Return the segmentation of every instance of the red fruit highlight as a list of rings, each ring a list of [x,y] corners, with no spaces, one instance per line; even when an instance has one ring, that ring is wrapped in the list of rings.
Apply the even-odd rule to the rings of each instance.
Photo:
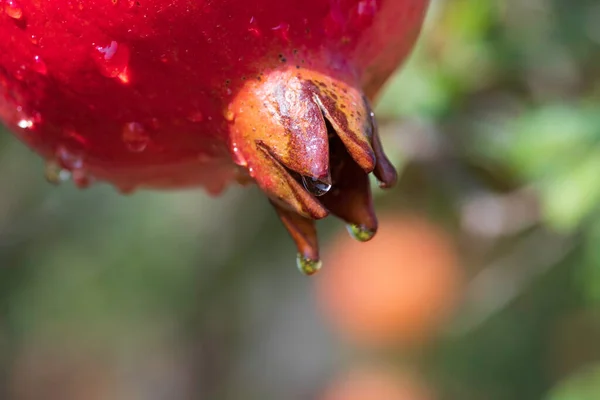
[[[394,184],[396,173],[383,153],[370,104],[384,82],[411,50],[422,24],[429,0],[195,0],[90,0],[74,1],[0,0],[0,119],[26,143],[50,162],[81,178],[77,182],[108,181],[127,193],[138,188],[178,188],[203,186],[211,193],[219,193],[230,181],[255,181],[270,199],[297,244],[303,265],[317,265],[319,258],[314,221],[331,213],[366,232],[375,232],[377,227],[367,177],[372,171],[384,187]]]

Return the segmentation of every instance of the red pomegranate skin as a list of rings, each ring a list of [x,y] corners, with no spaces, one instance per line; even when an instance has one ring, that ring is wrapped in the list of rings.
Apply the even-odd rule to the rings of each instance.
[[[91,180],[106,181],[127,192],[140,188],[179,188],[201,186],[216,194],[230,181],[255,181],[274,203],[305,259],[318,260],[318,251],[312,221],[332,213],[373,233],[377,229],[364,176],[372,171],[386,187],[396,178],[382,151],[368,104],[413,46],[423,21],[429,0],[51,0],[0,0],[0,118],[15,134],[52,164],[71,172],[76,184],[86,186]],[[330,193],[318,200],[314,191],[301,189],[302,176],[337,188],[354,187],[354,175],[363,183],[344,205]],[[335,163],[343,171],[356,171],[334,174]]]

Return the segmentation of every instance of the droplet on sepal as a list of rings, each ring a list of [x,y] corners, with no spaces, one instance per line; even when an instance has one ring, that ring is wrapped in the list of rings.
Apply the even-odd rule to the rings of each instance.
[[[303,176],[302,178],[303,184],[306,190],[315,196],[319,197],[324,195],[329,192],[333,185],[314,178]]]
[[[314,260],[307,258],[300,254],[297,254],[297,266],[300,272],[301,272],[305,275],[310,276],[316,273],[321,269],[322,265],[322,260]]]
[[[362,242],[366,242],[372,239],[375,235],[374,231],[363,226],[358,224],[348,224],[347,229],[349,233],[352,237],[358,241]]]

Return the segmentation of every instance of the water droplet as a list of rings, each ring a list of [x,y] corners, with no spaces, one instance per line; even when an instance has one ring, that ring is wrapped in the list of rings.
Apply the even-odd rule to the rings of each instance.
[[[23,81],[25,78],[25,76],[27,69],[25,65],[21,65],[16,71],[15,69],[14,76],[16,80]]]
[[[43,61],[39,55],[36,55],[33,62],[32,69],[36,72],[42,75],[46,75],[48,71],[47,72],[47,67],[44,61]]]
[[[236,143],[232,143],[233,160],[237,165],[242,166],[247,166],[247,162],[239,147]]]
[[[296,260],[299,271],[304,274],[308,276],[314,275],[316,273],[321,269],[322,265],[322,260],[312,260],[307,258],[300,254],[298,254]]]
[[[362,242],[366,242],[372,239],[375,235],[374,231],[365,227],[361,225],[355,224],[350,224],[346,226],[349,233],[352,237],[358,241]]]
[[[126,66],[121,73],[118,74],[117,77],[120,81],[120,82],[124,84],[128,84],[130,81],[128,67]]]
[[[71,172],[73,182],[77,188],[82,189],[88,188],[94,181],[94,178],[86,171],[82,168],[74,170]]]
[[[351,25],[356,29],[365,29],[372,25],[374,18],[377,13],[378,7],[377,0],[361,0],[357,5],[355,10],[351,18]]]
[[[331,189],[332,185],[314,178],[310,177],[303,176],[302,178],[303,184],[307,191],[308,191],[315,196],[319,197],[325,195]]]
[[[20,20],[23,16],[23,11],[19,3],[15,0],[5,0],[4,10],[7,15],[12,18],[16,20]]]
[[[377,4],[376,0],[363,0],[358,3],[357,8],[357,13],[362,16],[372,16],[376,14],[377,8]]]
[[[259,28],[255,17],[251,17],[249,24],[248,30],[252,35],[256,37],[260,37],[261,36],[261,32]]]
[[[45,168],[45,177],[48,182],[52,184],[57,185],[70,179],[71,175],[70,171],[62,167],[58,162],[54,161],[47,161]]]
[[[223,114],[226,121],[231,122],[235,119],[235,114],[232,110],[228,109],[226,109]]]
[[[146,148],[150,140],[150,139],[144,127],[139,123],[135,122],[131,122],[125,124],[122,131],[122,139],[128,149],[133,152],[143,152]]]
[[[62,168],[68,169],[70,171],[83,168],[83,159],[80,155],[70,151],[67,147],[63,146],[58,146],[55,152],[56,160]]]
[[[290,41],[289,33],[290,29],[290,24],[284,22],[272,28],[270,28],[274,31],[278,32],[281,38],[285,41]]]
[[[17,122],[17,126],[22,129],[28,129],[32,128],[34,124],[33,120],[29,119],[22,119]]]
[[[105,46],[95,46],[96,54],[95,59],[99,67],[101,73],[105,76],[113,78],[118,78],[124,83],[130,82],[127,69],[129,63],[130,51],[128,47],[115,41],[112,41]]]

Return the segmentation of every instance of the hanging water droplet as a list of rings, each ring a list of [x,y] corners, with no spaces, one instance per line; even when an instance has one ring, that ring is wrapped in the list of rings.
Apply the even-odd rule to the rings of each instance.
[[[350,235],[356,240],[362,242],[366,242],[372,239],[375,235],[374,231],[363,226],[358,224],[350,224],[346,226]]]
[[[23,16],[23,11],[19,3],[15,0],[5,0],[4,10],[7,15],[12,18],[16,20],[20,20]]]
[[[322,265],[322,260],[312,260],[307,258],[300,254],[298,254],[296,259],[298,268],[300,272],[308,276],[310,276],[316,273],[321,269]]]
[[[95,46],[96,53],[94,57],[101,73],[105,76],[113,78],[119,78],[123,83],[127,83],[129,80],[127,68],[129,63],[130,51],[128,47],[115,41],[112,41],[105,46]]]
[[[62,145],[58,146],[55,152],[56,161],[59,163],[60,167],[71,171],[83,168],[83,158],[77,153],[70,150]]]
[[[307,191],[308,191],[315,196],[319,197],[325,195],[331,189],[332,185],[317,179],[310,177],[303,176],[302,178],[303,184]]]
[[[77,188],[82,189],[86,189],[94,182],[94,178],[85,170],[83,168],[77,169],[72,171],[72,178],[73,182]]]
[[[142,124],[135,122],[131,122],[125,124],[122,131],[122,139],[128,149],[133,152],[143,152],[146,148],[149,143],[150,139],[145,129]]]
[[[32,70],[42,75],[46,75],[48,71],[47,72],[47,67],[45,63],[41,58],[39,55],[35,55],[33,63],[32,66]]]
[[[71,175],[70,171],[62,167],[58,162],[54,161],[47,161],[45,168],[45,178],[48,182],[52,184],[57,185],[70,179]]]

